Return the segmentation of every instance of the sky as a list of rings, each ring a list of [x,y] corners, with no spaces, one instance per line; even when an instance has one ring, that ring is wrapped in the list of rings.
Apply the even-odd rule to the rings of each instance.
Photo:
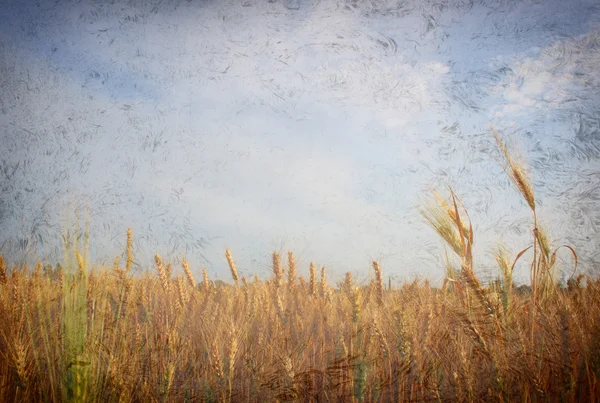
[[[443,279],[444,246],[418,212],[434,189],[454,188],[470,213],[475,233],[475,264],[482,277],[497,275],[491,252],[501,243],[514,255],[531,243],[532,214],[502,169],[489,125],[497,129],[530,166],[539,208],[539,220],[555,245],[571,244],[579,254],[581,272],[598,272],[600,259],[600,3],[590,0],[507,1],[261,0],[65,2],[1,0],[0,13],[0,249],[8,259],[42,259],[54,263],[63,258],[62,232],[89,213],[91,261],[110,265],[124,249],[127,227],[133,228],[136,270],[151,270],[155,252],[176,266],[185,256],[197,277],[204,267],[213,279],[229,280],[224,251],[229,247],[242,275],[270,276],[272,251],[294,251],[301,275],[307,275],[309,261],[326,268],[332,280],[349,271],[358,279],[368,280],[371,260],[379,259],[385,276],[400,281],[416,278]],[[525,265],[516,269],[516,281],[529,281]],[[562,251],[566,276],[574,265],[569,255]]]

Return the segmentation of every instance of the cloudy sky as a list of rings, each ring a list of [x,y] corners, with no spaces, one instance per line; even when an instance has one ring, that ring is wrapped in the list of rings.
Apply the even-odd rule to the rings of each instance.
[[[578,250],[584,272],[600,266],[600,4],[595,0],[506,1],[420,0],[262,0],[65,2],[2,1],[0,14],[0,247],[12,259],[37,256],[50,260],[62,257],[60,233],[79,211],[90,210],[93,260],[111,262],[124,248],[126,227],[133,228],[135,253],[140,270],[150,268],[156,250],[173,263],[186,256],[197,274],[205,266],[213,278],[229,279],[224,250],[229,246],[242,274],[269,276],[271,251],[294,251],[305,274],[310,260],[327,267],[332,278],[349,271],[366,280],[372,258],[380,260],[386,274],[402,280],[417,276],[441,279],[443,246],[417,211],[431,188],[452,185],[470,211],[475,231],[476,262],[481,272],[495,274],[490,252],[501,242],[515,254],[530,243],[531,214],[498,164],[490,124],[518,148],[532,169],[542,223],[556,245],[570,243]],[[522,267],[516,277],[526,280],[528,271]]]

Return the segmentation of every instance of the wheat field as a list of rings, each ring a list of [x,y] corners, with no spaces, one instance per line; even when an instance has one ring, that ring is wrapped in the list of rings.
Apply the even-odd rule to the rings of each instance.
[[[234,251],[225,250],[223,256],[231,269],[231,283],[212,282],[205,270],[200,280],[185,260],[175,265],[156,255],[154,267],[133,275],[133,232],[128,229],[123,255],[116,258],[112,267],[98,267],[88,261],[86,247],[66,238],[64,262],[54,265],[39,261],[34,267],[16,267],[0,258],[0,400],[4,402],[275,402],[280,401],[323,402],[481,402],[600,401],[600,279],[577,274],[577,254],[571,246],[553,247],[537,223],[535,192],[526,168],[496,133],[506,172],[532,213],[531,245],[513,254],[500,247],[494,256],[501,274],[498,280],[484,285],[477,276],[472,256],[475,232],[459,196],[450,188],[445,196],[436,192],[420,213],[447,245],[446,279],[441,287],[432,287],[428,281],[416,281],[394,288],[384,283],[386,269],[375,260],[369,268],[371,281],[359,285],[349,272],[335,283],[328,278],[326,267],[297,267],[292,251],[283,257],[274,251],[271,279],[247,278],[238,276]],[[574,269],[566,287],[558,285],[557,252],[573,255]],[[514,287],[512,273],[517,261],[529,263],[531,285]]]

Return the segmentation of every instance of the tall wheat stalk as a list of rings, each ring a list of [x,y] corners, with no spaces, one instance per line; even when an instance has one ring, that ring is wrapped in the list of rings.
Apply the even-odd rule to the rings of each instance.
[[[273,282],[275,290],[277,290],[281,287],[283,279],[283,273],[282,269],[279,255],[277,252],[273,252],[272,257]]]
[[[292,252],[288,250],[288,288],[289,290],[293,290],[295,286],[296,276],[296,265],[294,257]]]
[[[557,252],[561,247],[567,248],[573,255],[575,262],[574,274],[577,268],[577,255],[574,249],[568,245],[563,245],[553,250],[552,252],[547,234],[539,227],[533,184],[525,164],[515,151],[510,149],[496,130],[490,128],[504,159],[502,166],[508,177],[518,190],[532,211],[533,219],[533,244],[520,252],[512,265],[513,269],[517,261],[528,249],[533,248],[533,259],[530,266],[531,285],[534,301],[542,303],[547,300],[555,294],[557,287],[556,273],[554,272]]]
[[[315,296],[316,294],[316,270],[315,266],[311,261],[309,267],[310,271],[309,276],[309,295],[311,296]]]
[[[195,281],[192,273],[189,267],[189,265],[186,259],[182,259],[182,266],[184,271],[189,285],[193,288],[195,288]]]
[[[239,278],[236,266],[229,249],[226,249],[225,255],[231,272],[232,277],[235,282],[236,286],[238,284]]]

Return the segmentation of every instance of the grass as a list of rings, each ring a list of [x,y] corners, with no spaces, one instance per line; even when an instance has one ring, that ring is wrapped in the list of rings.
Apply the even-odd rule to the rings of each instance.
[[[373,282],[357,285],[349,273],[335,285],[329,284],[324,266],[319,284],[314,263],[304,269],[297,267],[292,252],[287,253],[287,265],[273,252],[273,277],[267,281],[239,279],[231,250],[223,254],[231,270],[232,284],[214,284],[203,269],[203,282],[197,283],[186,259],[176,269],[156,254],[154,268],[133,277],[132,230],[127,231],[124,268],[119,255],[112,267],[89,267],[86,250],[65,235],[65,267],[37,264],[34,268],[10,267],[0,258],[0,400],[4,402],[38,401],[145,402],[218,402],[295,401],[318,402],[478,401],[600,401],[600,280],[579,275],[562,288],[557,283],[556,249],[537,223],[535,196],[525,169],[496,133],[506,171],[532,212],[533,229],[531,245],[514,255],[502,247],[494,254],[501,278],[489,284],[480,283],[472,259],[474,232],[466,209],[452,188],[446,198],[436,191],[421,213],[448,246],[446,281],[441,288],[432,288],[427,281],[408,283],[398,288],[383,285],[385,267],[372,261]],[[531,256],[531,287],[523,293],[514,288],[512,272],[516,262]],[[576,265],[577,255],[570,246],[563,246],[573,253]]]

